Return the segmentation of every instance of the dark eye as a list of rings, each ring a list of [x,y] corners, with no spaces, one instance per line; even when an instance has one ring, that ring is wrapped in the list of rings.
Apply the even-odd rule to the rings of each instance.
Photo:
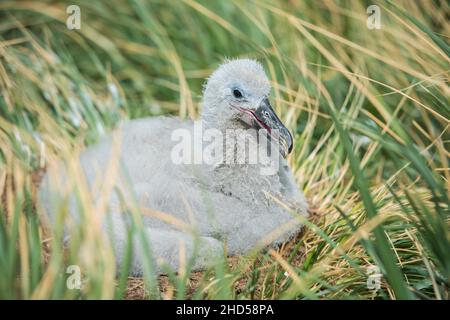
[[[238,89],[233,89],[233,94],[235,98],[241,98],[243,96],[241,91]]]

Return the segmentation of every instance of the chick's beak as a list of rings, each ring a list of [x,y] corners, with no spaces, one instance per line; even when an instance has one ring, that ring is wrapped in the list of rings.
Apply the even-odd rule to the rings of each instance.
[[[291,134],[278,117],[269,102],[268,98],[264,98],[261,102],[258,108],[254,111],[254,115],[259,125],[263,128],[267,130],[270,135],[272,139],[278,139],[280,150],[280,152],[284,158],[292,151],[293,145],[293,139]]]

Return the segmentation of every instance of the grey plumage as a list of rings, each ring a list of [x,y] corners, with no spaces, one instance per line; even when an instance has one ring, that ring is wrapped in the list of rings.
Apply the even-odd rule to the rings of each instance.
[[[195,122],[166,117],[149,118],[130,121],[117,128],[117,134],[106,137],[98,144],[87,149],[80,157],[80,162],[92,192],[96,193],[94,182],[107,179],[106,165],[113,155],[114,138],[120,140],[120,155],[121,167],[128,178],[124,179],[124,175],[118,175],[115,184],[123,190],[125,199],[131,200],[133,193],[140,206],[168,214],[193,227],[195,233],[183,231],[166,221],[144,215],[142,220],[154,256],[167,263],[176,271],[179,266],[179,245],[181,240],[189,256],[193,254],[194,246],[198,245],[194,269],[204,268],[214,257],[223,255],[225,244],[230,255],[246,253],[283,225],[282,231],[274,235],[271,244],[277,244],[289,238],[299,230],[300,224],[293,214],[307,215],[307,205],[303,194],[299,191],[291,171],[281,153],[276,152],[277,170],[274,174],[261,174],[262,163],[245,163],[176,164],[173,160],[173,151],[179,141],[173,141],[172,133],[176,130],[183,129],[193,134],[194,124],[202,126],[203,130],[213,128],[223,132],[232,129],[247,129],[256,123],[258,119],[251,116],[259,112],[262,107],[268,110],[267,101],[270,90],[269,82],[260,64],[253,60],[241,59],[226,62],[213,73],[205,86],[201,119]],[[117,259],[117,264],[121,266],[127,239],[127,219],[121,208],[121,202],[114,192],[108,200],[111,223],[104,223],[104,230],[112,232]],[[43,181],[40,192],[41,206],[51,218],[53,224],[56,210],[53,196],[59,192],[52,182],[52,175],[65,179],[65,171],[59,167],[49,169]],[[135,251],[131,272],[134,276],[142,274],[142,245],[139,238],[134,238]],[[254,137],[241,132],[234,136],[238,139],[248,139],[250,152],[256,151],[262,142]],[[235,147],[225,143],[225,157],[239,157]],[[277,121],[275,114],[270,117],[282,131],[285,143],[289,144],[290,135]],[[69,201],[70,213],[77,222],[77,205],[72,197]],[[287,210],[273,198],[278,199],[293,210]]]

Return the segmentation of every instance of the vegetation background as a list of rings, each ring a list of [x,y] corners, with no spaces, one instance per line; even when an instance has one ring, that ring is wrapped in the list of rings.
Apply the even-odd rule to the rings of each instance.
[[[182,298],[205,299],[449,299],[450,271],[449,195],[450,188],[449,143],[450,6],[446,0],[394,1],[323,0],[283,1],[114,0],[110,1],[6,1],[0,3],[0,299]],[[278,249],[219,262],[211,270],[193,274],[188,271],[157,278],[148,271],[143,279],[127,278],[125,271],[116,279],[112,251],[107,249],[95,223],[86,223],[74,231],[72,244],[63,251],[62,228],[47,232],[36,213],[36,187],[47,164],[75,153],[109,131],[122,119],[168,114],[196,118],[201,108],[200,100],[203,81],[225,57],[252,57],[263,63],[272,81],[272,99],[277,112],[294,134],[295,147],[288,160],[310,204],[312,217],[300,236]],[[85,280],[80,291],[67,287],[67,265],[80,265]],[[81,8],[81,30],[68,30],[66,8],[73,3]],[[380,7],[381,29],[368,29],[366,8],[374,3]],[[79,202],[87,201],[86,191],[78,184]],[[85,204],[86,213],[96,209]]]

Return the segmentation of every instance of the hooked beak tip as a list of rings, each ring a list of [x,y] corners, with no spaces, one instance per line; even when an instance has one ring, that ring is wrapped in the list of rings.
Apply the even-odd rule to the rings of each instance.
[[[285,159],[292,151],[293,149],[293,141],[291,133],[286,129],[285,129],[280,136],[280,143],[282,147],[280,150],[282,154],[282,155]]]

